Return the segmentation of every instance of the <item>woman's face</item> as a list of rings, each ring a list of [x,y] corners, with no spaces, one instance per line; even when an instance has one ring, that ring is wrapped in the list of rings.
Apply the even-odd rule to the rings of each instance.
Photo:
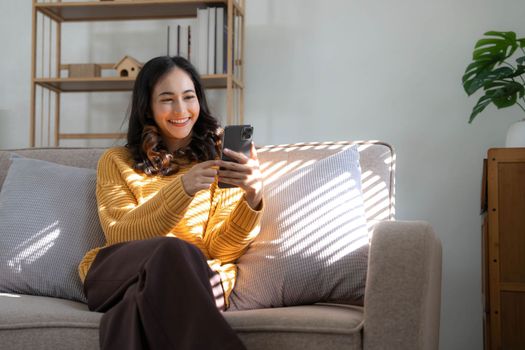
[[[191,138],[191,131],[199,116],[200,107],[193,82],[188,74],[183,70],[176,67],[161,78],[154,87],[151,98],[151,104],[153,116],[164,142],[170,151],[174,151],[188,145]]]

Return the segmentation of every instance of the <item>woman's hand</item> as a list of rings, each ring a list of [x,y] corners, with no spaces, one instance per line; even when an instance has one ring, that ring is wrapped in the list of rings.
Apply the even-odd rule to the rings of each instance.
[[[220,169],[218,173],[219,181],[225,183],[237,186],[241,188],[245,191],[245,197],[251,208],[255,210],[260,206],[262,199],[262,190],[263,186],[261,173],[259,167],[259,163],[256,150],[254,145],[252,142],[249,158],[242,154],[228,149],[224,149],[224,154],[239,163],[220,160],[219,163]]]
[[[199,190],[209,189],[211,185],[215,180],[217,173],[217,168],[219,165],[219,160],[210,160],[194,165],[186,174],[182,175],[182,181],[184,189],[187,193],[191,196],[195,195]]]

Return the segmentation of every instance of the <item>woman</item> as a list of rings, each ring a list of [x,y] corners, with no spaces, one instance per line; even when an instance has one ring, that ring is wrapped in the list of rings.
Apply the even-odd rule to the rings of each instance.
[[[262,183],[256,151],[253,145],[250,158],[236,152],[223,150],[239,163],[220,161],[220,138],[218,122],[210,114],[199,76],[193,66],[182,57],[156,57],[145,64],[138,76],[134,86],[126,147],[111,148],[104,153],[99,161],[97,173],[97,199],[100,219],[107,241],[105,246],[88,252],[78,267],[90,309],[104,313],[100,326],[101,349],[241,349],[245,348],[220,312],[226,309],[235,280],[236,269],[234,264],[258,233],[262,207]],[[231,189],[217,188],[218,181],[238,186]]]

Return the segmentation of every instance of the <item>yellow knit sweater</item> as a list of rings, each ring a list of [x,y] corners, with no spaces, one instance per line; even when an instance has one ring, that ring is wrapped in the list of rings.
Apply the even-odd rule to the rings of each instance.
[[[241,256],[258,233],[262,211],[253,210],[244,199],[243,192],[240,188],[223,189],[217,188],[217,181],[207,190],[200,191],[193,196],[188,195],[183,187],[181,178],[192,166],[183,167],[177,174],[169,176],[149,176],[137,172],[132,168],[133,162],[129,149],[122,147],[108,149],[101,157],[98,164],[96,193],[100,220],[106,239],[106,246],[127,241],[145,239],[162,236],[173,236],[184,240],[197,246],[207,258],[209,266],[221,275],[226,303],[234,286],[237,271],[234,262]],[[104,247],[99,247],[87,252],[79,266],[79,276],[84,281],[89,269],[99,250]]]

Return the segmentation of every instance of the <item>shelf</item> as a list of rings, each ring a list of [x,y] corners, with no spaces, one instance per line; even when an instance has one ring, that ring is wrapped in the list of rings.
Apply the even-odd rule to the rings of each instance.
[[[108,77],[95,77],[93,78],[39,78],[35,79],[35,83],[40,86],[50,89],[57,92],[97,92],[120,91],[132,91],[135,78]],[[211,89],[227,88],[227,75],[221,74],[223,75],[206,75],[202,76],[202,81],[204,88]],[[242,84],[237,80],[233,78],[233,82],[236,87],[242,88]]]
[[[59,139],[121,139],[126,138],[126,134],[124,133],[62,133],[60,134],[59,135]]]
[[[49,89],[59,92],[94,92],[98,91],[102,92],[109,91],[129,91],[133,89],[134,78],[106,77],[108,78],[101,77],[96,78],[38,78],[34,80],[36,84]]]
[[[216,5],[220,5],[227,6],[227,0],[134,0],[126,1],[73,2],[51,3],[39,3],[35,4],[36,10],[50,17],[59,22],[96,21],[130,20],[151,19],[176,18],[196,17],[197,8]],[[234,2],[235,8],[242,13],[244,12],[237,2]]]

